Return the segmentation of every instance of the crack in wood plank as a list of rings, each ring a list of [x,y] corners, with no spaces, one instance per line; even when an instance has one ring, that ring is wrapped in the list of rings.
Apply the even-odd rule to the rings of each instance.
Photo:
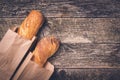
[[[58,51],[50,60],[55,66],[57,68],[120,68],[120,44],[90,44],[92,43],[88,44],[80,43],[75,44],[61,43],[60,49]]]
[[[42,28],[38,33],[38,37],[41,37],[53,35],[57,37],[61,40],[62,43],[120,43],[120,22],[119,24],[120,19],[118,18],[46,18],[46,21]],[[1,39],[9,27],[16,26],[21,24],[24,18],[0,18],[0,39]]]
[[[62,69],[55,69],[54,73],[50,79],[51,80],[120,80],[120,69],[64,69],[60,68]]]
[[[0,7],[1,11],[0,13],[0,17],[25,17],[28,13],[29,12],[33,9],[40,10],[44,13],[45,16],[50,17],[120,17],[120,1],[118,0],[95,0],[97,1],[89,0],[63,0],[65,1],[61,0],[41,0],[43,1],[39,0],[33,0],[35,1],[29,0],[25,0],[27,1],[21,0],[13,0],[7,1],[9,0],[3,0],[5,1],[2,0],[0,3],[1,4]]]

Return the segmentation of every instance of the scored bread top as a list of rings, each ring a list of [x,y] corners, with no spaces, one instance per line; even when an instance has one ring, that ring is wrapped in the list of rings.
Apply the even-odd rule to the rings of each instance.
[[[32,60],[36,62],[38,64],[39,64],[40,67],[43,67],[48,58],[50,57],[58,50],[59,46],[59,40],[58,40],[52,36],[50,37],[46,37],[41,39],[38,43],[34,51],[33,52],[33,56]]]
[[[39,29],[43,23],[44,22],[44,18],[42,14],[41,12],[40,14],[40,12],[36,10],[32,10],[22,23],[18,29],[17,33],[23,37],[27,39],[32,39],[34,35],[35,36],[36,35]]]

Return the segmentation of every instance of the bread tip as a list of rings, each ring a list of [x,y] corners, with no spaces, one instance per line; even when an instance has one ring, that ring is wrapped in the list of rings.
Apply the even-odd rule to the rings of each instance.
[[[42,12],[37,10],[31,10],[30,13],[34,14],[38,14],[42,16],[43,16]]]

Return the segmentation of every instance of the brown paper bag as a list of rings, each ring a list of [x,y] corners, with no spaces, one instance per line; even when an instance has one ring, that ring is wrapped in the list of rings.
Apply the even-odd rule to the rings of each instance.
[[[3,38],[0,43],[0,80],[10,80],[11,77],[18,66],[22,59],[25,55],[25,54],[28,50],[35,39],[35,36],[32,40],[28,40],[24,39],[16,33],[13,31],[9,29]]]
[[[44,68],[40,68],[39,65],[32,61],[31,62],[32,53],[29,53],[29,54],[19,69],[14,77],[14,79],[12,80],[48,80],[51,76],[54,71],[54,66],[48,62],[46,64]]]

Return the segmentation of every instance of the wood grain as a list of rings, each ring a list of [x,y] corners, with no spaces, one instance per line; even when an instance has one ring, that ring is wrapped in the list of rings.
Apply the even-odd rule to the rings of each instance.
[[[50,62],[55,65],[55,68],[120,68],[120,44],[87,44],[89,43],[85,44],[84,43],[82,44],[79,43],[75,44],[76,43],[72,44],[68,44],[65,43],[61,44],[60,48],[56,54],[50,59]]]
[[[54,35],[61,39],[61,44],[60,48],[56,54],[51,58],[48,60],[54,64],[55,66],[55,71],[53,75],[50,80],[120,80],[120,4],[120,0],[0,0],[0,41],[8,28],[12,26],[21,24],[22,21],[28,14],[32,9],[36,9],[42,12],[46,18],[47,19],[43,27],[38,34],[38,37],[42,37],[52,35]]]
[[[26,1],[22,0],[1,0],[0,3],[1,4],[0,7],[1,11],[0,13],[0,17],[24,17],[29,13],[27,12],[31,12],[29,11],[33,9],[41,10],[44,14],[45,16],[50,17],[120,17],[120,1],[118,0],[94,0],[96,1],[90,0],[48,0],[50,1],[46,0],[24,0]]]
[[[85,69],[69,69],[61,68],[59,69],[55,69],[55,71],[53,75],[50,79],[51,80],[120,80],[120,69],[103,69],[105,68],[101,69],[87,69],[89,68]]]
[[[61,42],[66,43],[120,43],[120,25],[119,21],[120,23],[120,18],[47,18],[45,23],[40,31],[39,30],[38,37],[40,37],[52,35],[54,35],[58,37],[59,39],[60,37]],[[24,18],[0,18],[0,39],[1,39],[9,27],[17,25],[20,25]]]

